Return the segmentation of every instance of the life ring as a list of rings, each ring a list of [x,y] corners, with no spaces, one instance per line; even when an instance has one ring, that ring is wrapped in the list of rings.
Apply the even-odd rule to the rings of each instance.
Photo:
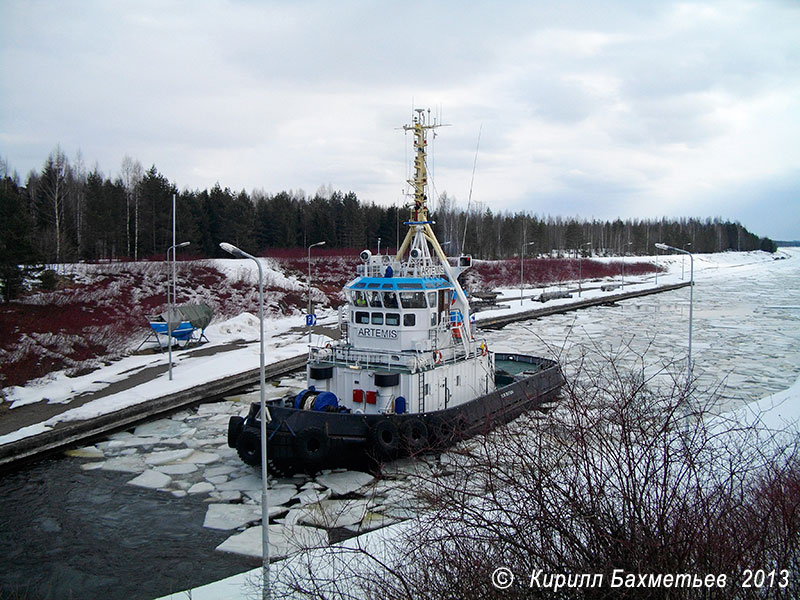
[[[436,364],[441,364],[442,362],[442,353],[438,350],[434,350],[433,355],[433,359]]]

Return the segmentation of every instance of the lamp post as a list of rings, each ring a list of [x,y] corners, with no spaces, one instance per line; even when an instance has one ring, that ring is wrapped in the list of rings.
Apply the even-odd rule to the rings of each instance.
[[[313,247],[325,245],[326,241],[321,241],[316,243],[312,244],[308,247],[308,280],[307,278],[308,296],[307,302],[308,304],[307,309],[307,313],[309,316],[309,322],[308,341],[310,347],[312,339],[312,328],[310,316],[312,314],[311,299],[311,265],[310,261],[311,255],[311,250]]]
[[[269,600],[270,596],[269,563],[269,535],[268,498],[267,491],[268,487],[267,470],[267,443],[266,424],[272,420],[266,405],[265,394],[265,364],[264,341],[263,302],[263,270],[259,261],[253,256],[226,242],[221,242],[220,246],[223,250],[238,258],[250,258],[257,264],[259,276],[259,306],[260,340],[260,412],[262,495],[262,599]]]
[[[586,246],[592,246],[592,242],[588,242],[581,245],[579,249],[579,297],[581,297],[582,289],[582,248]]]
[[[524,243],[524,236],[523,234],[523,243],[521,248],[520,261],[520,302],[522,306],[524,300],[523,295],[523,289],[524,281],[523,277],[524,271],[524,260],[525,250],[527,246],[535,245],[535,242]]]
[[[662,243],[656,243],[655,248],[662,250],[671,250],[690,256],[690,300],[689,323],[688,359],[688,373],[689,379],[691,379],[692,371],[692,333],[693,311],[693,289],[694,285],[693,278],[693,254],[689,251],[670,246]]]
[[[624,291],[624,274],[625,258],[629,246],[632,245],[632,242],[628,242],[623,246],[622,265],[622,276],[621,287]]]
[[[684,278],[685,266],[685,257],[682,256],[682,269],[681,280],[685,279]],[[682,252],[685,254],[692,254],[684,250],[680,250],[676,249],[677,251]],[[688,246],[689,246],[693,245],[690,243],[688,243],[684,245],[684,249]]]
[[[655,284],[657,288],[658,282],[658,272],[659,268],[658,261],[658,253],[657,251],[655,256],[656,260],[656,265],[655,280]]]
[[[173,378],[172,371],[172,330],[173,308],[172,304],[176,302],[176,292],[177,294],[176,279],[175,250],[178,248],[189,246],[190,242],[186,241],[168,248],[166,255],[167,262],[169,263],[170,250],[173,252],[172,265],[172,280],[171,287],[168,283],[167,296],[167,307],[168,345],[169,377],[170,382]],[[170,295],[170,286],[172,289],[172,295]]]

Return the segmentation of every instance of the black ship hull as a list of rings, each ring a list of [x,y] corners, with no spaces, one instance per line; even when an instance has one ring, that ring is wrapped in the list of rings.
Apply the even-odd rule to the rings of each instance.
[[[267,426],[268,450],[268,465],[273,472],[285,475],[301,471],[312,473],[324,469],[341,467],[372,470],[385,461],[446,447],[457,441],[483,433],[554,400],[565,380],[557,362],[527,355],[497,353],[495,357],[497,390],[445,410],[422,413],[368,415],[364,414],[295,409],[284,399],[268,401],[272,420]],[[260,403],[253,403],[247,417],[231,417],[228,430],[228,443],[248,465],[261,465]]]

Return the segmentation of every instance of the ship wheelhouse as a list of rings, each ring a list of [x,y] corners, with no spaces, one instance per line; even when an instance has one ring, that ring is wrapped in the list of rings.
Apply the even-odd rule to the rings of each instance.
[[[389,277],[379,278],[363,277],[355,280],[345,290],[348,299],[347,340],[352,346],[372,350],[398,352],[432,351],[443,346],[450,329],[451,314],[450,307],[454,292],[453,286],[443,278],[425,278]]]

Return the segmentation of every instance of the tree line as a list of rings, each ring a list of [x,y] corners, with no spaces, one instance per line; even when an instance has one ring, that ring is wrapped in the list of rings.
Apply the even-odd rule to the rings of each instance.
[[[191,246],[183,256],[222,257],[219,242],[226,241],[252,253],[267,254],[274,248],[302,248],[323,240],[329,248],[375,248],[380,238],[383,248],[395,248],[405,232],[408,209],[402,206],[384,206],[359,200],[355,194],[322,187],[312,196],[292,190],[269,194],[261,190],[235,192],[217,184],[209,190],[181,190],[153,165],[146,171],[138,161],[126,156],[116,177],[105,176],[97,167],[87,170],[80,153],[72,160],[58,147],[49,154],[41,170],[30,172],[24,182],[0,160],[0,280],[6,299],[24,275],[24,265],[81,261],[158,259],[164,257],[171,242],[172,199],[176,202],[176,229],[178,242],[189,241]],[[550,254],[591,253],[605,255],[652,254],[655,241],[698,252],[760,249],[774,252],[775,244],[748,231],[741,223],[712,219],[635,219],[607,221],[532,215],[525,212],[494,212],[488,208],[462,208],[445,193],[440,196],[431,215],[436,233],[450,255],[466,252],[478,258],[493,259]]]

